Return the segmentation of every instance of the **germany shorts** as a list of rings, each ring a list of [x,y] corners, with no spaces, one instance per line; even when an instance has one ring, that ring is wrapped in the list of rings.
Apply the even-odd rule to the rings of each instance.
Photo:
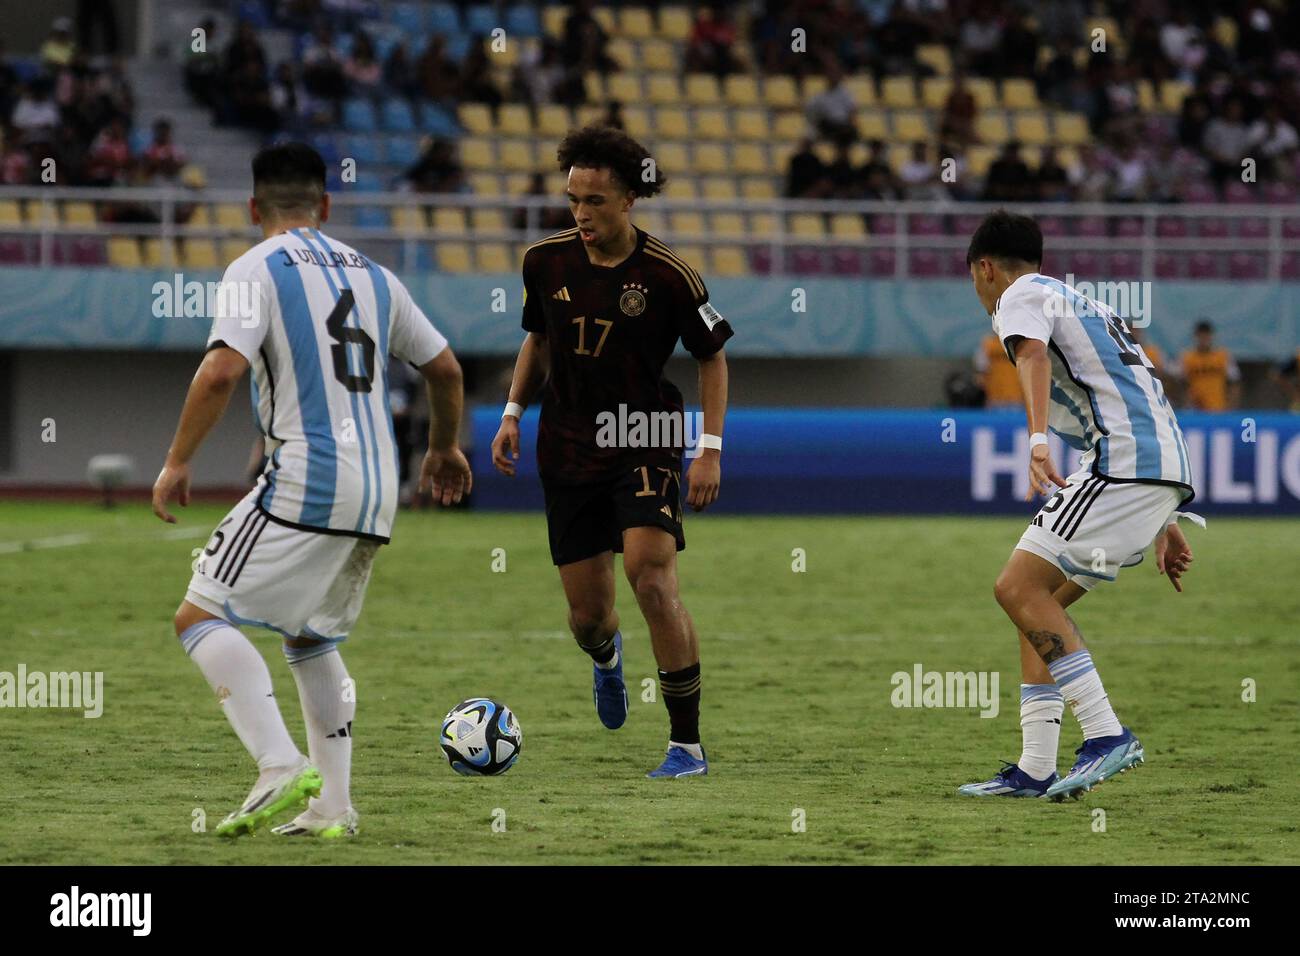
[[[308,531],[277,524],[257,507],[258,487],[238,503],[214,531],[208,543],[193,563],[193,573],[185,600],[233,624],[265,627],[288,637],[306,636],[320,640],[340,641],[346,638],[360,614],[378,542],[351,536]]]
[[[1042,507],[1016,546],[1056,565],[1068,579],[1089,591],[1101,581],[1115,581],[1120,568],[1140,564],[1148,547],[1176,514],[1187,493],[1181,488],[1163,484],[1108,480],[1085,469],[1068,477],[1066,487],[1057,491]]]
[[[617,477],[596,483],[575,485],[542,480],[552,561],[558,567],[589,558],[607,551],[621,553],[623,548],[622,532],[633,527],[659,527],[673,536],[678,551],[685,549],[680,494],[680,471],[657,465],[629,467]]]

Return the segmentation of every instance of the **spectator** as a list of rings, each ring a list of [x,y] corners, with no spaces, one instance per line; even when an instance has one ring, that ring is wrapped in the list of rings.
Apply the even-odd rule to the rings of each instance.
[[[463,168],[455,156],[453,142],[441,137],[427,137],[422,144],[422,152],[416,163],[404,173],[404,178],[413,190],[420,192],[450,193],[465,191],[466,183]]]
[[[807,105],[807,118],[813,129],[822,137],[836,144],[853,142],[857,137],[855,122],[856,104],[846,82],[843,70],[838,62],[832,59],[827,67],[828,89],[810,98]]]
[[[1212,323],[1203,319],[1196,324],[1194,347],[1183,352],[1179,364],[1179,373],[1184,383],[1188,403],[1197,410],[1213,412],[1228,411],[1237,407],[1240,395],[1240,371],[1234,358],[1227,349],[1216,347],[1214,340],[1215,331]]]
[[[615,100],[611,100],[607,105],[605,113],[598,124],[621,130],[625,130],[625,123],[622,111],[622,102]]]
[[[606,49],[609,38],[592,13],[593,0],[577,0],[572,11],[565,20],[562,45],[563,61],[582,72],[595,71],[605,75],[619,69],[620,65],[607,54]]]
[[[60,112],[50,93],[49,79],[38,77],[29,84],[26,90],[20,97],[10,118],[11,125],[23,133],[25,142],[29,143],[52,140],[56,129],[60,122]]]
[[[1206,124],[1203,135],[1202,145],[1211,163],[1211,176],[1220,190],[1227,179],[1239,176],[1241,172],[1241,161],[1247,150],[1250,132],[1243,119],[1243,104],[1239,99],[1233,98],[1227,101],[1222,116],[1215,116]]]
[[[95,27],[100,26],[99,37],[102,41],[103,52],[113,57],[118,53],[119,43],[115,4],[115,0],[77,0],[76,15],[78,42],[81,49],[88,52],[98,47]]]
[[[416,100],[420,95],[420,84],[417,68],[409,56],[405,41],[401,41],[394,46],[384,64],[384,85],[393,93],[409,100]]]
[[[850,144],[844,142],[836,143],[833,161],[826,166],[826,177],[830,184],[829,198],[834,198],[850,200],[861,198],[864,186],[859,169],[854,167],[851,161]]]
[[[1273,376],[1286,398],[1288,410],[1292,413],[1300,413],[1300,347],[1290,359],[1282,363],[1275,371]]]
[[[14,129],[11,134],[3,138],[3,144],[0,148],[0,183],[7,185],[30,185],[35,183],[35,165],[32,161],[31,154],[24,142],[21,131]]]
[[[459,78],[458,67],[446,52],[446,38],[440,35],[433,35],[429,40],[418,62],[417,69],[420,85],[425,97],[435,103],[444,104],[453,102],[458,92]]]
[[[926,145],[920,142],[912,144],[910,158],[902,165],[898,176],[905,198],[917,200],[935,200],[945,198],[947,194],[940,183],[938,166],[929,159]]]
[[[797,151],[791,155],[787,172],[785,194],[787,198],[822,198],[829,194],[831,185],[828,179],[825,165],[813,149],[812,139],[805,138],[801,142]]]
[[[1002,27],[993,4],[988,0],[977,0],[958,30],[958,44],[961,60],[970,70],[983,75],[999,75],[998,51],[1002,38]]]
[[[1018,372],[1008,357],[1002,342],[997,335],[990,333],[983,337],[973,356],[975,379],[984,396],[984,407],[992,410],[1019,409],[1024,406]]]
[[[153,139],[141,158],[141,169],[145,179],[151,179],[156,176],[168,180],[174,180],[188,161],[185,152],[174,143],[172,125],[168,119],[158,119],[153,126]]]
[[[1086,144],[1080,149],[1080,163],[1077,169],[1076,178],[1073,182],[1075,200],[1079,202],[1104,202],[1109,198],[1112,182],[1112,178],[1104,158],[1094,145]]]
[[[494,118],[504,98],[493,78],[483,36],[475,36],[471,42],[469,51],[462,65],[460,75],[459,94],[461,99],[468,102],[486,103],[490,108]]]
[[[731,20],[726,4],[713,3],[699,10],[688,41],[684,59],[687,72],[713,73],[720,78],[738,71],[740,66],[733,49],[737,36],[735,25]]]
[[[1007,12],[998,45],[998,63],[1001,77],[1032,78],[1035,74],[1040,43],[1038,34],[1028,25],[1022,12],[1016,6],[1011,6]]]
[[[364,31],[357,31],[352,50],[343,67],[343,73],[352,88],[349,92],[353,95],[375,98],[380,95],[383,78],[383,68],[377,59],[371,39]]]
[[[221,82],[222,66],[220,58],[215,51],[218,29],[216,21],[209,15],[200,25],[203,32],[203,49],[198,51],[188,47],[183,71],[185,87],[198,102],[212,110],[217,110],[220,100],[218,89]]]
[[[133,164],[127,133],[126,122],[120,117],[116,117],[97,136],[90,149],[86,177],[89,185],[105,187],[127,183]]]
[[[940,138],[952,142],[962,149],[967,148],[975,139],[975,124],[979,106],[966,84],[964,70],[955,70],[953,77],[953,84],[945,101],[940,122]]]
[[[567,208],[552,206],[535,211],[532,215],[536,224],[535,229],[545,233],[563,229],[572,224],[572,217]],[[544,174],[536,172],[531,175],[528,189],[525,194],[534,197],[549,197]],[[526,207],[520,207],[513,214],[514,229],[521,230],[530,229],[530,210]]]
[[[1285,170],[1300,143],[1295,127],[1284,119],[1276,102],[1272,100],[1266,108],[1263,116],[1250,126],[1247,141],[1247,149],[1262,159],[1268,173],[1278,177],[1285,176]]]
[[[1020,143],[1015,140],[1009,140],[998,157],[991,165],[986,177],[983,197],[984,201],[1025,201],[1033,198],[1035,187],[1032,173],[1020,154]]]
[[[1059,160],[1055,145],[1043,146],[1036,175],[1037,197],[1042,202],[1068,202],[1073,198],[1072,182],[1070,174]]]
[[[60,16],[53,21],[50,34],[40,48],[40,57],[43,65],[50,69],[56,69],[70,64],[76,51],[76,46],[72,36],[72,20],[65,16]]]
[[[1150,168],[1147,159],[1137,147],[1134,141],[1126,138],[1122,140],[1110,158],[1111,176],[1111,186],[1108,198],[1113,201],[1124,202],[1133,202],[1142,201],[1148,198]]]

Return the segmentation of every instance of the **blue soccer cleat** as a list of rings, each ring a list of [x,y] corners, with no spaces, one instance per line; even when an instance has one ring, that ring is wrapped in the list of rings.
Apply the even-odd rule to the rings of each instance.
[[[647,778],[677,778],[707,775],[708,771],[707,754],[704,759],[697,759],[685,749],[679,746],[670,746],[666,752],[666,758],[660,766],[647,774]]]
[[[1075,797],[1119,773],[1123,773],[1131,767],[1144,762],[1144,749],[1137,737],[1125,726],[1121,734],[1087,740],[1076,750],[1077,760],[1067,775],[1048,788],[1046,796],[1058,802],[1068,796]]]
[[[626,686],[623,677],[622,642],[621,633],[616,632],[614,639],[618,662],[613,668],[603,669],[593,663],[593,697],[600,721],[607,729],[618,729],[625,723],[629,708]]]
[[[1040,781],[1034,778],[1019,768],[1017,764],[1003,761],[1003,767],[988,781],[963,785],[958,790],[958,794],[977,797],[990,797],[995,796],[1036,798],[1045,796],[1049,787],[1057,781],[1058,777],[1054,771],[1048,778]]]

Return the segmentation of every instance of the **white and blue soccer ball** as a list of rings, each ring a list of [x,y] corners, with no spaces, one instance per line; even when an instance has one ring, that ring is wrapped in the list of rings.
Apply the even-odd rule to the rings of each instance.
[[[489,698],[471,698],[456,705],[443,719],[439,737],[440,746],[452,769],[463,775],[486,776],[503,774],[515,763],[522,747],[522,731],[513,712],[503,704]]]

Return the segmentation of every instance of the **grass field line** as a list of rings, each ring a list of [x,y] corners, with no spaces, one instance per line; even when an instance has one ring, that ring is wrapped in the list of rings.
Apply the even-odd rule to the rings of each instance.
[[[47,537],[6,541],[0,541],[0,554],[12,554],[59,548],[76,547],[107,540],[104,536],[95,536],[83,533],[72,533]],[[112,540],[179,540],[210,536],[210,529],[198,527],[173,528],[160,532],[130,535],[113,535]]]

